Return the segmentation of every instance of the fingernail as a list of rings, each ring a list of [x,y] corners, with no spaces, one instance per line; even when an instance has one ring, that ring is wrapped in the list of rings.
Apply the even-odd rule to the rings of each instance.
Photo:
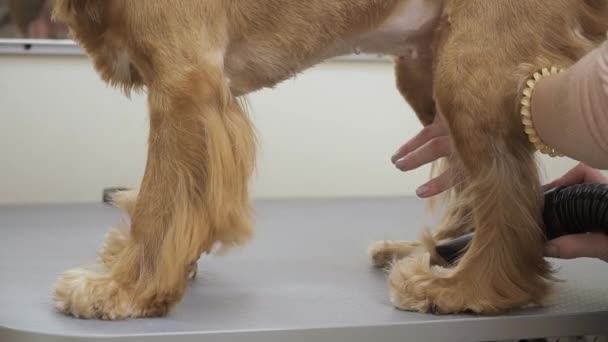
[[[404,170],[406,166],[406,162],[405,158],[403,158],[399,160],[395,163],[395,166],[402,170]]]
[[[428,194],[429,188],[427,185],[422,185],[416,190],[416,194],[420,197],[425,196],[427,192]]]
[[[557,257],[559,252],[558,249],[558,247],[554,244],[549,242],[549,243],[546,244],[544,254],[545,252],[545,256],[552,257]]]
[[[396,163],[398,161],[399,155],[399,151],[397,151],[391,158],[392,163]]]

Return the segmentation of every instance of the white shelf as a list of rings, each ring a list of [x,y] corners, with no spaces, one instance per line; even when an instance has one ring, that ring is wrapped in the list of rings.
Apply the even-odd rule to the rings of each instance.
[[[48,55],[82,55],[84,54],[83,50],[70,40],[47,40],[25,39],[0,39],[0,54]]]
[[[23,39],[0,39],[0,55],[4,54],[19,55],[83,55],[84,51],[71,40],[45,40]],[[365,54],[356,55],[354,54],[331,59],[334,61],[365,62],[391,62],[390,57]]]

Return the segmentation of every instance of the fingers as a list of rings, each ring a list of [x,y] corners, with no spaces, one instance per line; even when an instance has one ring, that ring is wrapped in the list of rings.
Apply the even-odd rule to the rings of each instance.
[[[452,153],[451,142],[448,136],[442,136],[433,138],[417,149],[407,154],[396,162],[395,166],[402,171],[409,171],[417,168],[421,166],[432,162],[443,157],[449,156]]]
[[[583,164],[579,164],[568,172],[563,176],[557,180],[556,179],[557,186],[563,186],[583,183],[585,180],[585,176],[588,171],[588,167]]]
[[[434,122],[430,125],[425,127],[413,138],[407,142],[393,155],[391,159],[395,166],[402,171],[409,171],[452,154],[452,146],[448,131],[444,125],[441,116],[436,114]],[[419,197],[423,198],[432,197],[445,191],[455,185],[458,180],[452,168],[449,170],[418,188],[416,192]]]
[[[569,171],[561,177],[544,186],[543,189],[545,191],[553,188],[566,186],[570,185],[583,183],[585,178],[585,164],[579,164],[574,168]]]
[[[584,183],[604,183],[608,181],[606,177],[598,171],[582,163],[581,163],[569,171],[563,176],[544,186],[543,189],[545,191],[556,187],[560,187]]]
[[[448,135],[444,126],[440,123],[442,122],[436,120],[434,123],[422,129],[415,137],[411,139],[407,142],[392,156],[391,161],[395,163],[410,153],[416,150],[436,137]]]
[[[545,251],[545,256],[564,259],[570,259],[586,257],[593,258],[597,258],[608,262],[608,235],[601,233],[594,233],[592,234],[582,234],[562,236],[547,243]]]
[[[416,190],[416,194],[421,198],[428,198],[440,194],[444,192],[455,185],[460,179],[454,174],[453,169],[450,169],[445,172],[421,186]]]

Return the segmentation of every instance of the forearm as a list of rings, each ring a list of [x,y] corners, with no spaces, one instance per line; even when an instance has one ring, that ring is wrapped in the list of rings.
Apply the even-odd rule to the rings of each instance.
[[[538,84],[532,97],[531,109],[533,122],[540,138],[548,145],[565,155],[595,167],[604,169],[608,169],[608,42],[605,42],[602,46],[586,56],[565,72],[542,79]]]

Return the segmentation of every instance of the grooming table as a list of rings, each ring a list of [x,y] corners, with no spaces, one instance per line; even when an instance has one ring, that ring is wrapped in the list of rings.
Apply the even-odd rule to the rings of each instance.
[[[568,280],[559,285],[554,304],[547,307],[521,310],[495,317],[477,317],[473,315],[438,316],[400,311],[393,308],[388,299],[386,274],[370,266],[366,254],[368,243],[380,239],[410,239],[416,237],[425,221],[423,202],[413,198],[386,199],[320,199],[255,201],[256,238],[249,246],[222,257],[207,256],[199,264],[199,277],[192,282],[185,298],[168,317],[114,322],[74,319],[55,312],[51,300],[52,285],[60,272],[72,267],[92,264],[107,229],[122,219],[118,210],[102,204],[0,207],[0,342],[39,341],[125,341],[284,342],[482,341],[555,336],[608,335],[608,264],[592,260],[560,261],[558,277]]]

